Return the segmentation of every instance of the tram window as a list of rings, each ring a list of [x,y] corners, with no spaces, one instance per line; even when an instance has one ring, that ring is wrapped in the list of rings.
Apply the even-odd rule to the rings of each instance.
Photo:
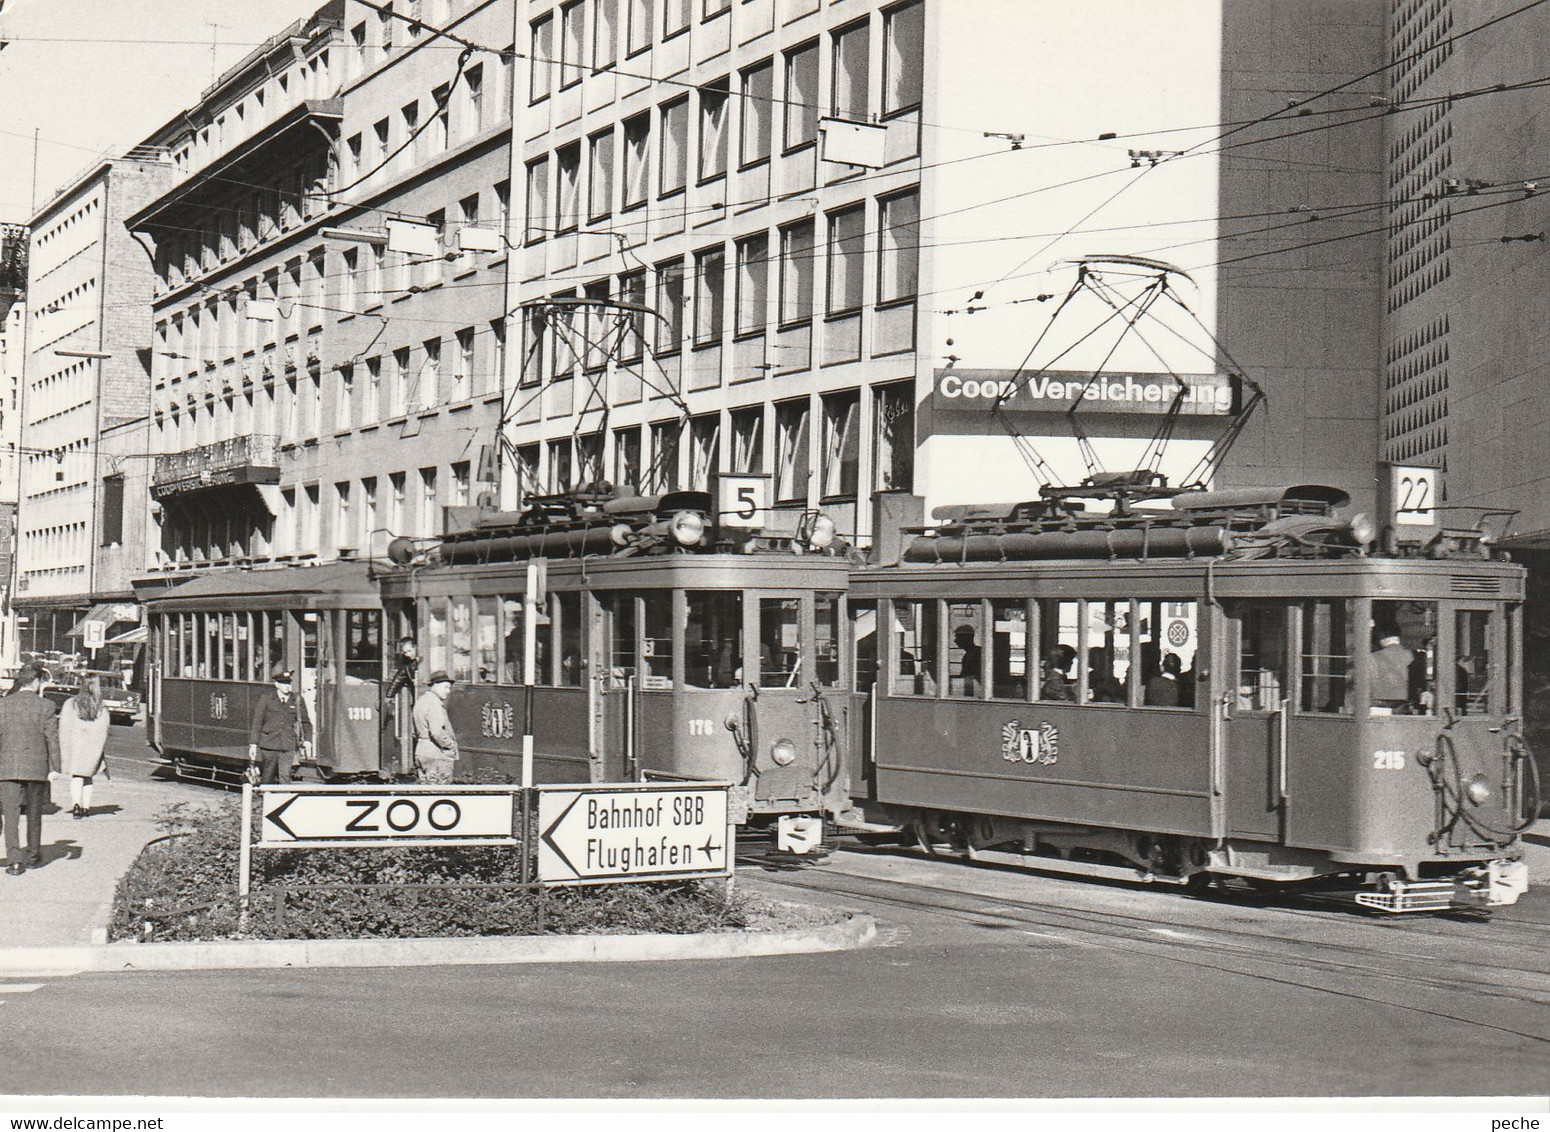
[[[948,696],[978,698],[983,695],[983,642],[985,638],[983,603],[977,601],[970,603],[948,603]]]
[[[933,601],[923,602],[894,601],[893,613],[898,644],[898,662],[893,691],[894,695],[935,697],[938,692],[937,669],[937,644],[938,640],[937,603]]]
[[[1195,703],[1198,633],[1198,616],[1196,602],[1164,600],[1141,603],[1137,636],[1144,706],[1193,708]]]
[[[1239,711],[1279,712],[1286,682],[1285,677],[1287,634],[1286,629],[1286,607],[1279,603],[1260,603],[1242,602],[1230,604],[1229,611],[1239,624],[1238,657],[1235,704]]]
[[[671,594],[666,592],[651,592],[643,595],[643,619],[641,688],[647,689],[669,690],[672,686],[672,666],[673,652],[671,608]]]
[[[1077,697],[1076,665],[1081,651],[1079,635],[1080,602],[1074,601],[1059,601],[1045,599],[1040,601],[1040,674],[1039,699],[1043,701],[1075,701]]]
[[[382,649],[381,616],[379,612],[358,610],[345,613],[345,683],[361,683],[376,679],[381,669]]]
[[[1302,603],[1302,622],[1300,708],[1303,713],[1324,714],[1350,714],[1352,707],[1351,611],[1349,601],[1314,600]]]
[[[1088,603],[1088,702],[1125,703],[1129,700],[1127,690],[1132,664],[1132,628],[1129,601],[1093,601]]]
[[[1411,601],[1373,601],[1372,606],[1372,623],[1368,658],[1370,715],[1431,715],[1436,711],[1438,612],[1436,603]]]
[[[199,615],[204,627],[203,647],[199,660],[199,676],[206,679],[218,678],[219,644],[219,617],[215,614]]]
[[[699,688],[730,688],[739,686],[743,661],[742,640],[742,594],[735,592],[691,592],[685,593],[685,682],[687,686]]]
[[[236,615],[231,613],[220,614],[222,646],[220,658],[220,673],[222,679],[230,681],[237,679],[238,665],[238,646],[236,630]]]
[[[817,682],[824,686],[834,686],[840,682],[841,595],[837,593],[814,593],[814,626],[815,630],[814,657],[814,671]]]
[[[553,619],[557,616],[559,628],[559,658],[558,686],[577,687],[581,685],[583,646],[581,611],[581,595],[576,593],[561,593],[553,596],[553,614],[549,636],[553,636]]]
[[[446,671],[448,667],[448,630],[445,604],[433,598],[430,604],[428,623],[428,645],[426,657],[427,672]]]
[[[1458,610],[1455,614],[1455,638],[1454,696],[1455,710],[1460,715],[1490,714],[1491,649],[1490,634],[1490,610]]]
[[[491,597],[476,598],[476,621],[474,629],[474,679],[481,684],[495,683],[498,675],[497,662],[499,638],[498,631],[498,599]]]
[[[855,690],[869,693],[878,681],[877,628],[877,606],[875,601],[852,601],[848,605],[851,628]]]
[[[302,669],[316,669],[319,662],[319,617],[317,613],[302,613]],[[302,684],[303,692],[306,686]]]
[[[473,671],[473,614],[471,597],[454,597],[449,602],[450,674],[455,682],[471,682]]]
[[[609,614],[611,670],[611,680],[616,688],[635,676],[637,664],[637,643],[635,595],[628,593],[612,595],[606,601]]]
[[[507,632],[504,643],[504,682],[515,685],[525,683],[525,668],[524,597],[517,595],[502,598],[506,616]],[[549,669],[550,647],[552,632],[552,619],[542,607],[536,609],[535,626],[535,657],[533,681],[537,685],[550,685],[553,679]]]
[[[285,629],[286,616],[282,613],[272,612],[265,615],[268,627],[268,657],[267,670],[260,675],[266,682],[274,670],[286,666]]]
[[[991,604],[991,617],[992,627],[991,684],[992,696],[998,699],[1027,700],[1027,608],[1023,602],[997,601]]]
[[[1510,714],[1518,713],[1521,699],[1522,661],[1521,653],[1522,606],[1509,606],[1506,612],[1506,638],[1505,669],[1507,673],[1505,711]]]
[[[800,600],[793,598],[760,600],[759,648],[760,682],[761,687],[781,688],[798,686],[802,675],[802,663],[800,639]]]

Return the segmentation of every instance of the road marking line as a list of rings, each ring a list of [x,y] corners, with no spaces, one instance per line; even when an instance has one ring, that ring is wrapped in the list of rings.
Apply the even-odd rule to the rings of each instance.
[[[1171,938],[1188,939],[1197,939],[1199,938],[1186,933],[1166,928],[1153,928],[1148,930],[1152,933],[1167,936]]]
[[[1025,929],[1020,929],[1021,934],[1041,938],[1056,940],[1060,940],[1065,937],[1052,933],[1032,931]]]
[[[28,983],[24,984],[0,984],[0,994],[11,993],[27,993],[41,989],[47,984],[39,983]]]

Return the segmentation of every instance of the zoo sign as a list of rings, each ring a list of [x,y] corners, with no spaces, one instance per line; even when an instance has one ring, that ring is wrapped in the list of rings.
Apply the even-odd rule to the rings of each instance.
[[[377,847],[516,844],[515,787],[327,787],[260,787],[262,818],[260,848]]]

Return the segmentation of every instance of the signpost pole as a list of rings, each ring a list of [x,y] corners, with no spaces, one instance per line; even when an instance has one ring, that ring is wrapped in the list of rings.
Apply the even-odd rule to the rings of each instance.
[[[522,787],[526,790],[533,786],[533,723],[536,652],[536,624],[539,601],[539,567],[536,561],[530,560],[527,564],[526,583],[524,603],[524,714],[522,744]]]
[[[254,785],[250,782],[244,781],[242,795],[238,890],[239,900],[239,931],[247,931],[249,913],[249,898],[251,878],[252,828]]]

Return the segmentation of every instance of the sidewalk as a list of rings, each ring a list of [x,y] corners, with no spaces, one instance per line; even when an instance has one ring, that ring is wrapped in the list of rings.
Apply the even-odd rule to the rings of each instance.
[[[117,775],[111,782],[98,778],[94,791],[92,816],[76,822],[70,815],[69,783],[64,778],[52,783],[52,800],[61,809],[43,816],[43,866],[14,877],[0,871],[0,947],[55,947],[106,942],[105,930],[116,885],[146,843],[162,834],[154,819],[179,797],[166,783],[146,778],[146,764],[114,759],[111,768]],[[25,817],[21,833],[25,846]]]

